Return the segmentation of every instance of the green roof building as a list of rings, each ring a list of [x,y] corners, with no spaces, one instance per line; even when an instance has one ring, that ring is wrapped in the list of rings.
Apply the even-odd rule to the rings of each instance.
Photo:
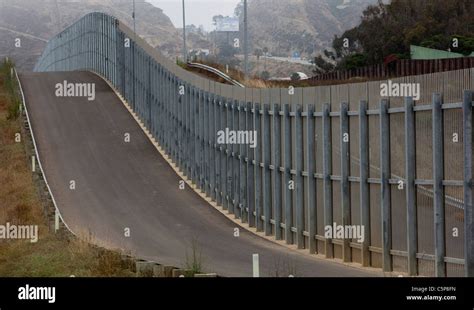
[[[423,60],[438,59],[455,58],[459,58],[466,57],[463,54],[440,50],[423,47],[419,46],[411,45],[410,48],[411,55],[411,59],[416,60]],[[473,53],[467,57],[473,57],[474,57],[474,51]]]

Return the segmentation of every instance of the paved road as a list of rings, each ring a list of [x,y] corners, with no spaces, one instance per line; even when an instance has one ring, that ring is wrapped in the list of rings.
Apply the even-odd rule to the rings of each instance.
[[[112,248],[124,249],[136,255],[162,263],[182,267],[186,261],[186,252],[190,253],[193,239],[199,244],[206,270],[228,276],[251,276],[253,253],[260,253],[262,275],[273,275],[277,269],[285,273],[288,268],[274,266],[289,264],[295,266],[297,276],[376,276],[381,274],[377,272],[365,271],[316,258],[293,251],[242,230],[239,239],[232,236],[236,225],[208,204],[190,189],[179,190],[178,177],[149,141],[138,125],[114,93],[103,80],[89,72],[66,72],[62,73],[29,73],[21,75],[26,100],[45,173],[61,212],[66,222],[75,233],[85,237],[92,236],[94,242]],[[89,102],[87,98],[55,97],[55,85],[64,82],[92,82],[96,84],[96,100]],[[131,143],[124,143],[124,133],[130,133]],[[129,228],[132,234],[128,239],[124,234],[124,228]],[[70,190],[70,183],[73,179],[76,184],[75,190]]]

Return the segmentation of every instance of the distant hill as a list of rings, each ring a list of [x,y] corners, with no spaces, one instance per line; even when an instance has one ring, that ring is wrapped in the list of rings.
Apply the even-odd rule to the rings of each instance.
[[[289,55],[293,52],[298,52],[309,54],[314,50],[320,50],[331,46],[335,35],[340,35],[346,30],[354,27],[360,23],[360,18],[364,9],[369,5],[377,3],[377,0],[249,0],[249,27],[253,49],[268,47],[271,53],[283,56]]]
[[[0,58],[9,55],[13,55],[18,67],[23,70],[31,70],[44,49],[47,40],[86,14],[95,11],[103,12],[115,16],[131,27],[133,22],[131,17],[132,7],[132,1],[128,0],[0,0]],[[142,36],[153,46],[170,55],[174,55],[181,50],[180,34],[162,10],[142,1],[137,1],[136,7],[137,25],[137,32]],[[14,45],[16,38],[21,38],[22,47],[17,49]]]

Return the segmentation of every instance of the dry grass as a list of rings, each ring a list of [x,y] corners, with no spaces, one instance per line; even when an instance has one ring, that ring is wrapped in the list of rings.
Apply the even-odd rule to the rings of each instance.
[[[0,239],[0,276],[12,277],[21,276],[35,276],[44,277],[57,276],[61,277],[74,276],[92,277],[135,276],[132,270],[132,266],[121,259],[120,253],[101,249],[74,238],[67,239],[50,232],[47,221],[43,215],[42,204],[40,199],[28,165],[29,159],[26,155],[23,136],[20,143],[15,142],[15,134],[21,133],[21,121],[16,114],[18,99],[12,91],[14,86],[8,76],[10,71],[9,65],[2,63],[0,69],[0,225],[4,225],[8,222],[12,224],[23,225],[38,225],[38,243],[32,243],[28,240],[6,240]]]

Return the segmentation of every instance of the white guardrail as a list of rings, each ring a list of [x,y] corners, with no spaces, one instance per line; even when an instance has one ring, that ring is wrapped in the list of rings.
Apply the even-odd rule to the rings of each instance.
[[[229,76],[221,71],[215,68],[203,64],[197,63],[193,63],[189,62],[186,64],[190,67],[202,69],[212,73],[222,78],[228,82],[235,86],[239,86],[240,87],[245,88],[245,86],[239,82],[233,79]]]

